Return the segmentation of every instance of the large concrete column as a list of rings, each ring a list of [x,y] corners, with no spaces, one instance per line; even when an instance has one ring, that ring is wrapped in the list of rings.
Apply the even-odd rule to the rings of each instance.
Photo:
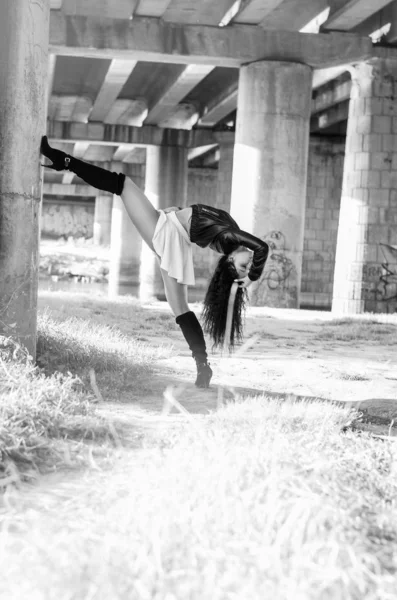
[[[112,208],[113,202],[113,196],[105,193],[102,193],[96,197],[95,204],[95,208],[93,232],[94,244],[104,246],[110,245],[111,235]]]
[[[142,239],[128,215],[121,197],[114,195],[111,220],[111,238],[110,257],[109,280],[108,293],[111,298],[124,292],[131,294],[138,293],[139,287],[140,259],[142,244]],[[142,188],[144,179],[142,173],[144,167],[139,164],[126,165],[113,163],[109,168],[114,171],[121,172],[123,171],[130,176],[137,185]]]
[[[346,148],[335,265],[332,311],[336,313],[393,312],[397,311],[397,232],[396,227],[397,191],[397,61],[382,59],[374,59],[369,62],[358,64],[350,69],[352,74],[352,85],[346,142]]]
[[[8,0],[0,3],[0,334],[18,339],[35,359],[36,351],[37,293],[39,232],[39,215],[41,195],[39,138],[45,133],[45,103],[47,78],[50,0],[36,0],[32,3],[25,0]]]
[[[224,132],[215,132],[214,136],[219,145],[219,157],[217,183],[217,207],[230,213],[232,183],[234,147],[235,139],[235,132],[226,131]]]
[[[260,281],[251,288],[251,300],[254,305],[298,308],[299,303],[302,263],[306,193],[306,185],[312,74],[311,68],[304,64],[279,62],[258,62],[240,68],[237,119],[232,188],[231,213],[241,228],[268,242],[270,247],[268,263]]]
[[[156,209],[162,209],[172,206],[185,207],[187,202],[187,180],[188,170],[187,147],[181,146],[151,146],[147,148],[146,157],[146,167],[145,192]],[[165,299],[164,288],[158,263],[153,253],[144,243],[142,249],[140,283],[140,298],[144,301],[152,298]]]

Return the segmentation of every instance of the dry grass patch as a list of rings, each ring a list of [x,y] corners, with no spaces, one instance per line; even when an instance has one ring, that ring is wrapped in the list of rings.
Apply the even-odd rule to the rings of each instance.
[[[101,417],[96,416],[91,403],[92,397],[84,393],[82,382],[75,376],[58,373],[48,376],[34,366],[24,350],[9,339],[0,336],[0,488],[20,481],[35,478],[39,472],[45,472],[62,466],[77,467],[89,462],[88,449],[81,443],[86,440],[107,441],[111,438],[109,428]]]
[[[39,308],[44,309],[49,309],[53,317],[62,320],[71,317],[88,319],[93,323],[120,330],[124,336],[136,338],[144,332],[148,335],[158,336],[159,332],[166,334],[173,331],[179,332],[179,328],[175,322],[175,318],[167,307],[163,310],[153,310],[149,307],[143,307],[138,299],[130,296],[122,296],[110,299],[104,295],[84,293],[57,292],[39,291]]]
[[[4,486],[55,468],[85,464],[89,461],[87,441],[98,441],[97,453],[101,451],[114,441],[108,424],[96,414],[92,404],[97,400],[92,391],[100,390],[108,398],[119,399],[125,389],[133,388],[135,393],[146,386],[156,360],[170,354],[171,347],[144,344],[135,338],[125,336],[116,327],[95,323],[90,320],[58,313],[54,317],[49,310],[43,310],[38,317],[37,366],[33,365],[26,352],[10,339],[0,337],[0,486]]]
[[[49,492],[44,511],[41,499],[26,502],[23,519],[9,514],[8,523],[16,532],[0,543],[0,557],[8,562],[0,582],[0,589],[8,599],[33,596],[39,600],[49,597],[66,600],[74,598],[188,600],[243,598],[253,600],[274,599],[391,600],[395,598],[397,561],[396,449],[391,442],[379,442],[364,435],[340,434],[348,412],[333,405],[279,402],[262,397],[235,403],[208,417],[189,418],[169,427],[155,428],[141,452],[122,454],[112,473],[104,472],[76,485]]]
[[[314,339],[321,341],[330,341],[349,342],[364,341],[373,344],[380,343],[384,345],[392,345],[397,344],[397,325],[380,319],[370,318],[344,318],[340,319],[336,319],[326,323],[317,324],[322,330],[314,336]]]
[[[124,335],[117,327],[97,323],[90,319],[85,319],[72,316],[59,315],[54,316],[48,309],[38,314],[37,364],[48,374],[59,372],[66,373],[70,372],[80,377],[88,389],[90,384],[90,373],[92,369],[102,389],[112,390],[112,397],[117,397],[117,392],[133,384],[137,392],[141,381],[146,380],[153,367],[155,361],[168,355],[172,350],[172,346],[152,346],[144,343],[136,338]]]

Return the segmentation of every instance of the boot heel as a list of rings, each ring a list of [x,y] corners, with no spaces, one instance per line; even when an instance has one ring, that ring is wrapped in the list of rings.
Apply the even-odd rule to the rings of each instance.
[[[207,388],[209,387],[213,372],[209,364],[197,364],[197,377],[195,383],[196,386],[200,388]]]

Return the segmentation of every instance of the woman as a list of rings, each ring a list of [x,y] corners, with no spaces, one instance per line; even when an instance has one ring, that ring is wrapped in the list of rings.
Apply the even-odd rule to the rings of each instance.
[[[241,229],[227,212],[206,205],[198,204],[185,208],[171,207],[165,210],[156,210],[140,188],[135,185],[132,180],[121,173],[111,172],[77,159],[49,146],[47,137],[43,136],[41,144],[41,153],[53,163],[47,167],[57,171],[70,170],[91,186],[121,196],[129,216],[145,242],[158,256],[167,299],[191,351],[197,366],[196,386],[207,388],[213,374],[207,359],[207,352],[202,328],[195,314],[189,309],[187,291],[188,285],[194,285],[192,242],[204,248],[208,246],[222,254],[211,280],[205,297],[203,314],[204,330],[210,334],[215,346],[222,346],[224,342],[228,300],[233,282],[237,281],[239,286],[234,307],[230,340],[226,341],[231,348],[242,336],[242,313],[246,296],[246,288],[261,275],[268,253],[268,244]]]

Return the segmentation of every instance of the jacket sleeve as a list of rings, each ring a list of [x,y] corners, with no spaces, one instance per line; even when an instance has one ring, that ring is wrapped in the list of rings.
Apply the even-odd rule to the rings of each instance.
[[[256,281],[261,275],[268,256],[269,248],[267,243],[251,234],[241,230],[232,232],[240,244],[254,251],[252,263],[248,276],[251,281]]]

